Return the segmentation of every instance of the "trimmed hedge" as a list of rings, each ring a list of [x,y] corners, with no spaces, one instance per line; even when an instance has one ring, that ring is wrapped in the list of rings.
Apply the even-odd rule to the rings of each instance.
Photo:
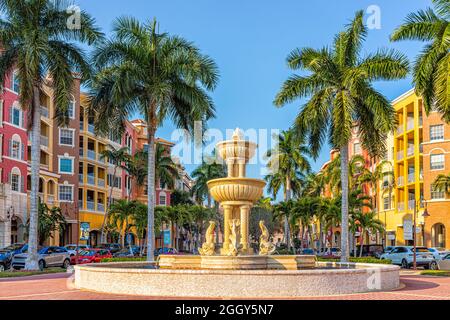
[[[446,277],[450,277],[450,271],[438,270],[426,270],[428,271],[423,271],[422,270],[421,275],[431,276]]]
[[[374,264],[392,264],[392,260],[383,260],[375,258],[369,257],[365,257],[359,258],[361,257],[354,258],[356,257],[350,257],[350,262],[353,263],[363,263]],[[322,262],[340,262],[340,259],[331,258],[327,258],[317,257],[317,261]]]
[[[135,257],[133,258],[109,258],[103,259],[102,258],[101,263],[120,262],[133,262],[142,261],[146,261],[146,258],[144,257]]]

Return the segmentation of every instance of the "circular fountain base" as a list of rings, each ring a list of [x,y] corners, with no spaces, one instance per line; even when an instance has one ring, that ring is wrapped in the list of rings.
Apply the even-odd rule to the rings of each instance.
[[[387,265],[326,263],[318,262],[314,269],[292,270],[269,269],[265,270],[231,270],[159,269],[152,265],[138,262],[120,263],[96,264],[75,266],[75,286],[80,289],[116,294],[124,294],[163,297],[208,298],[290,298],[312,296],[320,296],[394,290],[399,287],[399,267]]]

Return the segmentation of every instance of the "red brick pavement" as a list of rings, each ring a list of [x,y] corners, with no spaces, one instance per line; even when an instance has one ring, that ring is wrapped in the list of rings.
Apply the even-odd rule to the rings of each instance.
[[[170,299],[162,297],[145,297],[118,295],[112,295],[78,290],[73,287],[71,276],[70,274],[50,274],[52,275],[34,276],[25,278],[7,279],[0,279],[0,300],[109,300],[137,300]],[[345,295],[341,296],[313,297],[303,298],[309,300],[313,299],[326,300],[450,300],[450,278],[429,277],[416,275],[410,275],[408,274],[401,277],[401,281],[404,286],[402,289],[390,292],[377,292],[362,294]]]

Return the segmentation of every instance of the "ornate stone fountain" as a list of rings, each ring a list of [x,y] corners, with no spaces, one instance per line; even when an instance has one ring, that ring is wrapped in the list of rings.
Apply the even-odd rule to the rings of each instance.
[[[315,256],[287,255],[273,255],[274,247],[270,240],[270,234],[263,221],[259,222],[261,234],[258,254],[253,251],[249,244],[249,223],[251,206],[262,196],[265,182],[261,180],[246,178],[246,164],[255,155],[256,144],[244,140],[240,131],[236,130],[231,140],[222,142],[217,145],[218,154],[225,160],[228,170],[228,177],[210,181],[208,185],[211,195],[222,205],[224,217],[224,240],[221,250],[216,250],[215,235],[217,227],[216,222],[211,221],[205,236],[206,241],[199,250],[200,255],[161,255],[157,263],[125,262],[75,266],[75,288],[118,294],[129,294],[162,297],[253,298],[265,298],[331,295],[395,289],[399,286],[399,270],[398,266],[359,264],[346,264],[326,262],[316,262]]]

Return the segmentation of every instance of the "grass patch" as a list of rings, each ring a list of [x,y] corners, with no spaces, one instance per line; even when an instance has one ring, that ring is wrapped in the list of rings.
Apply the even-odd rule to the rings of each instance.
[[[359,257],[355,258],[356,257],[350,257],[350,262],[353,263],[359,263],[378,264],[392,264],[392,261],[390,260],[384,260],[373,258],[364,257],[360,258]],[[340,259],[325,258],[319,257],[318,256],[317,261],[322,262],[340,262]]]
[[[436,270],[426,270],[421,272],[421,275],[431,276],[446,277],[450,277],[450,271]]]
[[[50,269],[46,269],[43,271],[15,271],[17,270],[11,271],[5,271],[0,273],[0,279],[5,278],[10,278],[23,277],[37,275],[41,275],[59,273],[65,273],[67,269],[59,268],[48,268]]]

